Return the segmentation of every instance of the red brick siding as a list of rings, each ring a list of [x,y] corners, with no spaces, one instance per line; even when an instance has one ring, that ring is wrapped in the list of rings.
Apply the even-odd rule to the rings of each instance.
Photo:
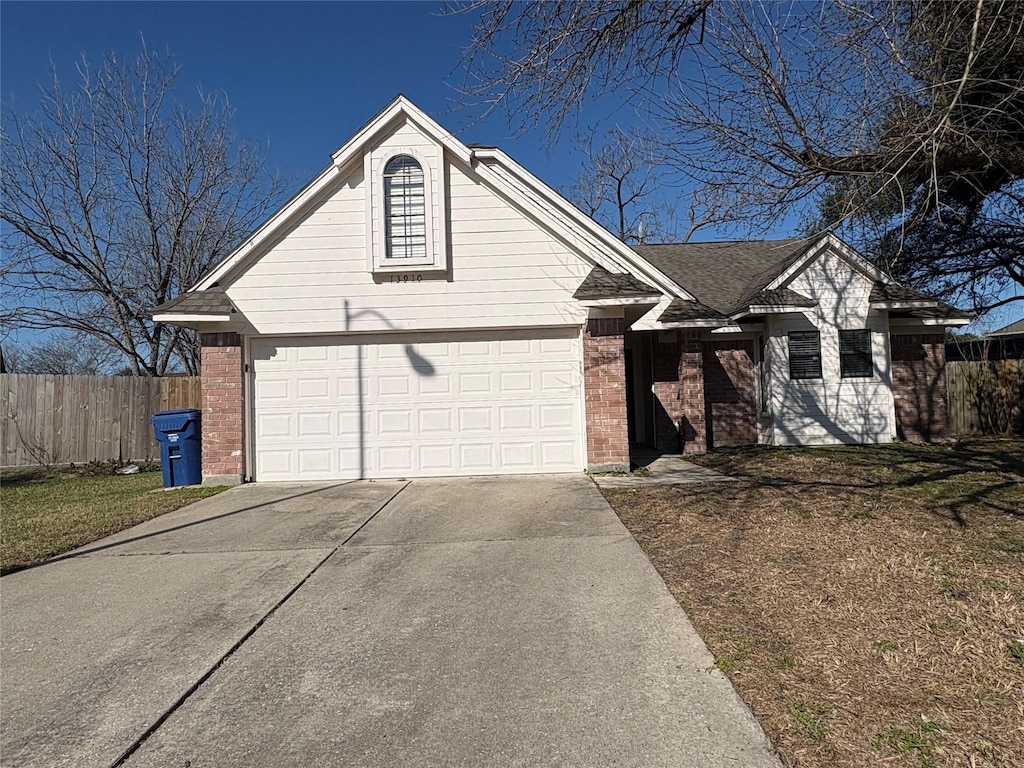
[[[620,318],[588,319],[583,338],[584,377],[587,435],[587,462],[590,467],[629,466],[629,458],[627,408],[625,378],[624,320]]]
[[[681,408],[680,426],[681,430],[682,450],[683,454],[704,453],[707,449],[707,439],[703,350],[699,331],[681,331],[682,349],[680,358],[679,377]]]
[[[654,396],[654,446],[660,450],[676,452],[681,450],[678,425],[681,414],[681,391],[679,382],[680,359],[682,350],[678,332],[666,334],[654,332],[651,339],[652,349],[652,392]]]
[[[924,334],[900,334],[891,336],[893,383],[896,416],[897,434],[902,439],[926,441],[944,438],[948,433],[947,395],[945,369],[946,363],[944,337],[941,333]]]
[[[202,386],[202,469],[204,477],[216,475],[244,475],[243,442],[243,368],[241,337],[235,333],[201,334],[202,355],[201,360]]]
[[[749,340],[728,340],[704,343],[704,372],[708,442],[709,448],[756,444],[757,440],[755,367],[753,342]]]
[[[655,425],[656,447],[664,451],[689,453],[701,453],[707,450],[704,390],[703,354],[699,332],[680,331],[672,333],[671,342],[660,333],[652,340],[654,381],[652,388],[655,398]]]

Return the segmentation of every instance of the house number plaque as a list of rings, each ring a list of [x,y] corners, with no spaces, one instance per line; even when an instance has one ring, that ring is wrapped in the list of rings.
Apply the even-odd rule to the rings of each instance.
[[[423,281],[423,274],[393,274],[389,276],[389,283],[412,283],[414,282],[418,283]]]

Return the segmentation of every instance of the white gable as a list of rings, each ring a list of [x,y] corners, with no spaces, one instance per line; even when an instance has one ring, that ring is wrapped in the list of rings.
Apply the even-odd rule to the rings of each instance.
[[[895,437],[895,415],[891,384],[888,313],[870,309],[870,295],[875,279],[832,243],[828,243],[791,275],[784,286],[817,301],[817,307],[771,317],[767,322],[772,388],[772,410],[775,430],[774,441],[777,445],[868,442],[888,442]],[[788,334],[792,331],[818,330],[822,362],[821,379],[790,380],[788,365]],[[870,329],[874,375],[869,378],[841,378],[838,331]]]
[[[364,166],[360,162],[336,182],[317,204],[282,236],[254,256],[247,266],[226,277],[221,284],[250,325],[242,332],[265,334],[300,334],[401,330],[579,325],[587,313],[571,296],[593,266],[588,260],[488,187],[474,170],[445,152],[442,173],[448,208],[446,228],[451,265],[446,273],[416,272],[376,275],[367,266],[367,199]],[[416,140],[429,141],[411,125],[392,130],[380,140],[407,146]]]
[[[451,245],[445,242],[454,223],[446,213],[453,163],[471,178],[474,185],[485,186],[590,265],[598,264],[614,274],[631,273],[671,295],[691,298],[683,289],[530,174],[501,153],[491,150],[471,150],[400,95],[332,155],[332,163],[268,220],[237,249],[195,285],[192,290],[204,290],[216,284],[236,283],[239,274],[309,218],[329,199],[336,197],[338,185],[353,185],[357,166],[363,164],[362,178],[376,179],[379,164],[374,162],[375,148],[407,148],[411,155],[431,158],[427,170],[429,194],[435,193],[431,223],[434,240],[447,258],[452,256]],[[374,234],[376,215],[372,184],[362,191],[367,198],[362,215],[367,230],[367,258],[372,270],[375,261]]]

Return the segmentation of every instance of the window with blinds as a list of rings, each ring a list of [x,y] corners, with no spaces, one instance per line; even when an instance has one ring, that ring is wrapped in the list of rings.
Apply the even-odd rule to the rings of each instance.
[[[822,378],[822,363],[819,331],[793,331],[788,334],[789,364],[790,379],[794,380]]]
[[[418,161],[409,155],[397,155],[388,161],[383,171],[386,258],[390,260],[423,259],[427,257],[426,237],[425,182],[424,172]]]
[[[860,329],[858,330],[839,330],[839,337],[841,378],[859,378],[870,377],[874,376],[871,348],[871,329]]]

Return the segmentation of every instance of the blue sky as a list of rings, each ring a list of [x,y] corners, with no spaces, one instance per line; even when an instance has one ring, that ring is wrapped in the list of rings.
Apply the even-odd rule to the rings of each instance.
[[[516,135],[503,111],[479,121],[479,114],[460,108],[454,85],[461,81],[460,58],[471,36],[471,17],[444,14],[439,2],[368,3],[352,2],[83,2],[4,2],[0,4],[0,91],[6,108],[30,112],[38,102],[38,86],[49,81],[51,60],[65,80],[74,80],[76,63],[83,53],[94,61],[110,49],[129,56],[140,49],[142,37],[149,48],[170,50],[181,67],[179,96],[185,98],[197,88],[225,92],[236,109],[234,126],[244,138],[269,142],[268,165],[292,181],[297,189],[328,163],[330,153],[400,91],[466,142],[496,143],[535,174],[559,190],[570,186],[579,170],[582,156],[571,147],[571,127],[556,146],[547,145],[543,127]],[[619,109],[607,98],[579,118],[583,125],[602,120],[602,128],[629,124],[629,109]],[[773,236],[792,235],[791,222],[781,222]],[[1020,310],[1013,308],[1006,322],[1013,320]]]
[[[327,164],[330,154],[396,94],[402,92],[465,141],[496,144],[556,188],[570,184],[580,163],[564,146],[549,150],[540,130],[515,138],[503,113],[475,123],[477,115],[458,108],[458,94],[450,84],[458,83],[461,52],[470,39],[470,18],[443,15],[439,2],[394,3],[228,3],[94,3],[4,2],[0,14],[0,86],[4,100],[17,111],[30,110],[38,101],[38,84],[48,81],[51,58],[66,79],[73,79],[75,63],[82,52],[94,60],[107,50],[130,54],[139,50],[141,34],[149,48],[170,49],[182,70],[179,82],[183,96],[196,87],[225,92],[236,109],[235,127],[245,138],[270,141],[269,163],[300,185]]]

